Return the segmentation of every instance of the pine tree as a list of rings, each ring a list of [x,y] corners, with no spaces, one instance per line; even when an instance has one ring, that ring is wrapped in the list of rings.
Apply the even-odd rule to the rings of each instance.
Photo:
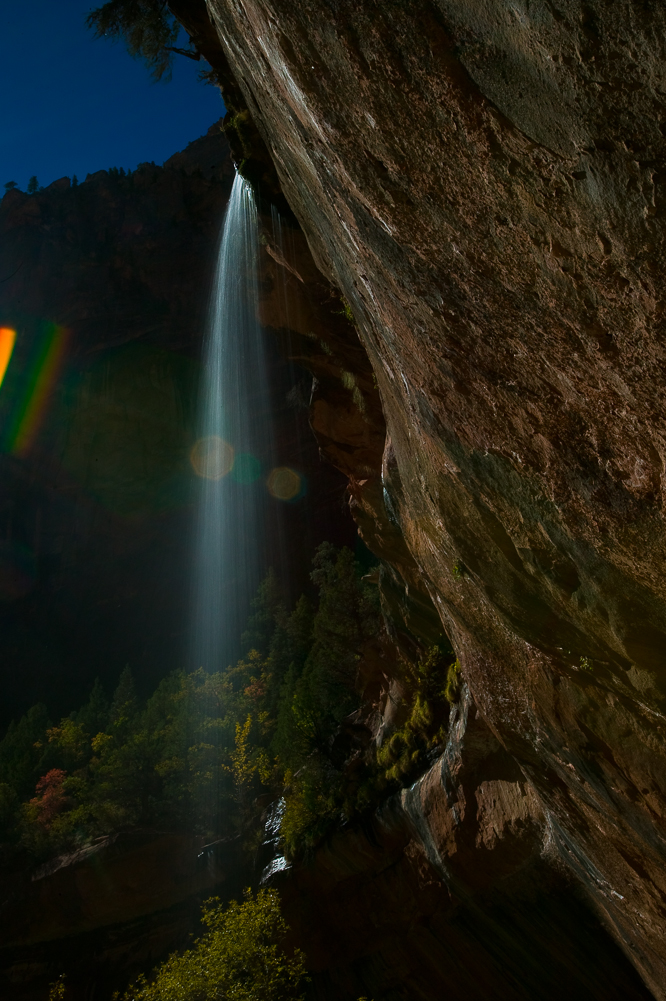
[[[133,676],[128,664],[127,664],[121,673],[118,685],[114,693],[108,719],[112,725],[118,725],[129,722],[136,716],[138,709],[138,703]]]
[[[76,713],[76,721],[90,738],[106,730],[109,720],[109,704],[103,687],[98,677],[93,686],[88,702]]]
[[[283,593],[275,571],[271,568],[259,587],[256,597],[252,601],[253,613],[248,619],[246,631],[241,635],[241,648],[244,654],[253,649],[257,650],[263,657],[268,654],[271,642],[277,623],[281,622],[286,616],[286,611]]]
[[[34,174],[28,181],[27,190],[26,188],[28,194],[34,194],[39,190],[39,186],[37,178]]]
[[[46,731],[49,726],[47,711],[45,705],[39,704],[32,707],[18,722],[12,721],[4,738],[0,743],[0,781],[8,783],[21,797],[32,792],[36,780],[40,774],[39,765],[44,753],[46,741]]]

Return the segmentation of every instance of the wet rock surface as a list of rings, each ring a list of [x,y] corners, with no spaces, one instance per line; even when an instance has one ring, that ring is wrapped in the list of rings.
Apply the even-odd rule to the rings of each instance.
[[[657,998],[666,996],[664,761],[664,578],[662,348],[663,180],[666,157],[664,87],[664,11],[660,6],[556,0],[527,4],[422,2],[399,3],[251,0],[241,6],[215,0],[210,4],[223,51],[276,165],[284,193],[303,228],[316,263],[350,303],[374,372],[388,429],[382,488],[412,561],[455,646],[478,711],[540,797],[558,852]],[[358,477],[352,491],[371,522],[379,491],[370,481],[365,501]]]

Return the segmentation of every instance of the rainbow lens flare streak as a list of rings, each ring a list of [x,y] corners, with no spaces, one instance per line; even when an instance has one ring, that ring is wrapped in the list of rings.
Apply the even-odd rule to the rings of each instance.
[[[8,451],[18,456],[26,454],[34,442],[44,419],[54,389],[62,369],[66,353],[69,334],[67,328],[54,324],[48,324],[21,403],[15,414],[10,426],[6,441]],[[0,352],[4,346],[4,341],[0,341]],[[0,363],[5,355],[0,355]]]
[[[16,332],[12,328],[2,327],[0,330],[0,386],[2,385],[13,351],[16,339]]]

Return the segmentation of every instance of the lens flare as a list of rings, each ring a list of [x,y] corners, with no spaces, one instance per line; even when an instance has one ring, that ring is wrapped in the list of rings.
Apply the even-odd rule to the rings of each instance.
[[[13,350],[16,338],[16,333],[13,329],[4,327],[0,329],[0,385],[2,384]]]
[[[196,474],[203,478],[211,480],[219,480],[230,472],[234,464],[234,450],[232,446],[217,435],[213,435],[198,440],[194,445],[190,453],[191,464]]]
[[[267,487],[272,496],[277,499],[286,501],[291,500],[297,497],[301,491],[302,484],[301,477],[293,470],[287,467],[277,467],[272,470],[267,479]]]
[[[239,453],[235,459],[231,478],[236,482],[242,484],[250,484],[255,482],[261,475],[261,464],[258,458],[249,453]]]
[[[28,380],[25,395],[15,415],[7,436],[8,447],[13,454],[22,455],[28,451],[36,439],[45,417],[64,364],[69,334],[67,329],[56,324],[48,323],[45,328]]]

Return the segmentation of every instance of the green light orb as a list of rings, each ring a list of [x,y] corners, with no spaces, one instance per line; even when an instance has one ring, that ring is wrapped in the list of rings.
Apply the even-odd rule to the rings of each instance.
[[[241,453],[236,455],[233,469],[231,475],[231,479],[240,484],[250,484],[256,481],[261,475],[261,463],[255,456],[249,453]]]

